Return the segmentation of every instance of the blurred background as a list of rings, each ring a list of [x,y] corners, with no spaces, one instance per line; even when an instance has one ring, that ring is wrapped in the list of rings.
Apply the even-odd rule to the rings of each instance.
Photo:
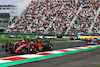
[[[0,1],[0,37],[7,37],[11,35],[19,36],[27,38],[33,37],[34,34],[34,37],[41,36],[55,36],[61,38],[64,36],[66,37],[70,36],[74,36],[75,37],[84,35],[85,36],[91,35],[95,36],[99,36],[100,34],[100,1],[98,0],[4,0]]]

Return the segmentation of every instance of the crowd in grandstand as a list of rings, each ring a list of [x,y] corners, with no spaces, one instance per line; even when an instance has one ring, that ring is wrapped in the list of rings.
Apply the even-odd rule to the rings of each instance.
[[[81,32],[85,34],[87,34],[89,30],[91,23],[94,22],[94,18],[96,14],[97,9],[98,11],[99,4],[99,0],[94,0],[90,1],[86,1],[82,3],[82,9],[80,10],[78,15],[77,18],[73,24],[73,26],[72,26],[70,31],[68,32],[71,32],[76,33]]]
[[[76,2],[68,1],[65,1],[61,2],[63,8],[60,12],[59,10],[57,14],[58,14],[56,17],[56,19],[52,26],[54,29],[55,27],[55,31],[58,35],[59,34],[65,33],[66,29],[70,26],[70,22],[71,22],[78,9],[80,6],[80,2],[77,4]]]
[[[45,32],[49,34],[51,33],[52,34],[62,34],[63,32],[63,35],[68,27],[69,27],[72,20],[76,14],[80,6],[81,7],[83,8],[79,11],[79,12],[75,21],[71,27],[71,30],[70,28],[69,33],[79,33],[77,32],[87,33],[92,22],[94,22],[94,18],[96,14],[96,10],[97,12],[99,5],[100,7],[100,3],[99,0],[85,1],[81,1],[77,2],[74,0],[63,0],[65,1],[59,0],[42,0],[44,1],[40,0],[42,1],[31,1],[31,3],[29,5],[18,18],[14,23],[14,24],[11,25],[13,26],[9,26],[7,30],[7,31],[12,32],[29,33],[40,33],[40,34]],[[100,22],[100,19],[99,15],[97,20],[99,20],[96,24]],[[96,30],[94,29],[98,27],[94,27],[93,31],[94,31]],[[51,26],[48,25],[52,24],[51,25]]]
[[[95,24],[92,30],[92,32],[94,32],[96,34],[100,34],[100,11],[99,14],[95,22]]]

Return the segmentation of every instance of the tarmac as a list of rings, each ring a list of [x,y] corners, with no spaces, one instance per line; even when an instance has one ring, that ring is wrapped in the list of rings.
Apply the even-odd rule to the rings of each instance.
[[[49,59],[39,61],[27,63],[22,64],[13,66],[10,67],[100,67],[100,49],[94,49],[96,50],[91,50],[83,52],[73,54],[61,56],[62,57],[57,57]],[[61,49],[70,48],[75,47],[86,46],[86,42],[84,41],[79,41],[81,42],[76,41],[74,42],[52,42],[53,44],[54,50]],[[0,47],[0,58],[5,57],[13,56],[17,54],[10,54],[10,52],[5,52],[5,50],[1,48],[1,44]]]

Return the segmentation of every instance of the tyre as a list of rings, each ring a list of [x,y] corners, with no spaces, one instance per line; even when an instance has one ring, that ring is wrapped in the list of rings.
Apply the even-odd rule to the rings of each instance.
[[[53,45],[51,43],[47,43],[45,47],[47,47],[44,49],[52,51],[53,49]]]
[[[6,51],[7,53],[11,44],[11,42],[7,42],[5,46],[6,47]]]
[[[38,47],[37,49],[36,45],[30,45],[30,52],[31,52],[35,54],[38,52]]]
[[[15,50],[20,46],[18,45],[13,44],[10,46],[10,50],[11,54],[15,53]]]
[[[16,45],[12,44],[10,48],[11,54],[15,53],[15,50],[20,46],[18,44],[14,44]],[[19,50],[18,54],[21,53]]]
[[[3,43],[2,48],[4,48],[4,44]]]
[[[98,44],[100,44],[100,41],[98,41]]]
[[[10,50],[11,54],[15,54],[14,53],[13,47],[15,46],[11,45]]]
[[[19,46],[20,45],[15,45],[15,51]]]

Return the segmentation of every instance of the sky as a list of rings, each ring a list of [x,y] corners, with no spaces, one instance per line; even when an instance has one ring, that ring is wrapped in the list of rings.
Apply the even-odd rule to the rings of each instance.
[[[0,5],[16,5],[18,8],[18,14],[19,14],[24,10],[22,9],[26,9],[24,8],[32,1],[30,0],[0,0]],[[10,11],[6,10],[0,10],[0,12],[5,12],[5,13]]]

